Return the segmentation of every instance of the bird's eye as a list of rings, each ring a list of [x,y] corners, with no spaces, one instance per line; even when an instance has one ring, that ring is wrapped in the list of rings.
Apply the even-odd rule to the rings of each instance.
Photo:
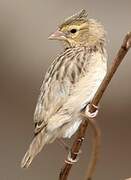
[[[71,29],[70,32],[74,34],[75,33],[78,31],[75,29]]]

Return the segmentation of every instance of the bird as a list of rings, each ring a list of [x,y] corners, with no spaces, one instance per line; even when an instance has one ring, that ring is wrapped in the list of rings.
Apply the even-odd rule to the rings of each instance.
[[[54,60],[51,64],[46,73],[40,90],[40,96],[39,94],[34,114],[34,136],[32,141],[24,157],[21,162],[21,167],[28,168],[36,155],[42,150],[44,146],[51,143],[57,139],[64,138],[71,138],[75,133],[78,129],[83,120],[81,114],[84,108],[90,103],[94,96],[97,90],[104,78],[106,74],[107,70],[107,63],[106,38],[106,32],[102,24],[96,20],[88,17],[88,13],[84,8],[82,10],[66,19],[60,24],[55,32],[48,37],[52,40],[57,40],[61,42],[63,46],[63,50]]]

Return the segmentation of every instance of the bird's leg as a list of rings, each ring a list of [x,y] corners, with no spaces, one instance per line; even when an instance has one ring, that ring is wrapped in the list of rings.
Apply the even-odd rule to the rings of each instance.
[[[66,144],[63,139],[59,138],[61,139],[57,139],[58,143],[63,147],[64,147],[64,148],[68,154],[67,159],[65,162],[69,164],[73,164],[77,162],[79,159],[79,157],[78,157],[74,160],[73,158],[72,160],[71,154],[71,150],[69,146],[69,145]],[[81,153],[81,149],[79,152],[73,152],[73,154],[79,155]],[[80,140],[78,141],[83,141],[83,138],[82,140],[78,139]]]
[[[66,151],[67,152],[71,151],[70,150],[70,149],[69,145],[66,144],[63,139],[59,138],[61,139],[57,139],[58,143],[63,147],[64,147],[64,148]]]
[[[68,154],[67,159],[64,161],[68,164],[72,164],[76,163],[79,159],[79,154],[83,153],[82,152],[80,149],[78,152],[73,152],[70,150]],[[74,160],[72,157],[72,154],[76,156]],[[84,138],[80,139],[79,138],[79,142],[84,140],[82,139]]]
[[[95,111],[94,112],[90,112],[89,110],[90,108],[90,103],[86,106],[85,113],[89,118],[95,118],[97,116],[98,112],[98,106],[97,106],[93,104],[91,104],[91,107],[92,105]]]

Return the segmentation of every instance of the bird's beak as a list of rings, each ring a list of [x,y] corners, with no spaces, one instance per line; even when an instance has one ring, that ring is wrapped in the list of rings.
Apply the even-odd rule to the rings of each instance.
[[[48,37],[48,39],[53,40],[65,40],[65,34],[59,30],[58,30],[52,34]]]

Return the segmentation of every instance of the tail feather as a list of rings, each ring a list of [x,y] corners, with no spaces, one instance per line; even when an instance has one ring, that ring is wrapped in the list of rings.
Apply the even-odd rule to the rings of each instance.
[[[28,150],[22,160],[21,165],[22,168],[28,168],[36,155],[42,150],[43,146],[47,143],[49,138],[48,137],[48,136],[43,129],[39,134],[37,134],[30,145]]]

